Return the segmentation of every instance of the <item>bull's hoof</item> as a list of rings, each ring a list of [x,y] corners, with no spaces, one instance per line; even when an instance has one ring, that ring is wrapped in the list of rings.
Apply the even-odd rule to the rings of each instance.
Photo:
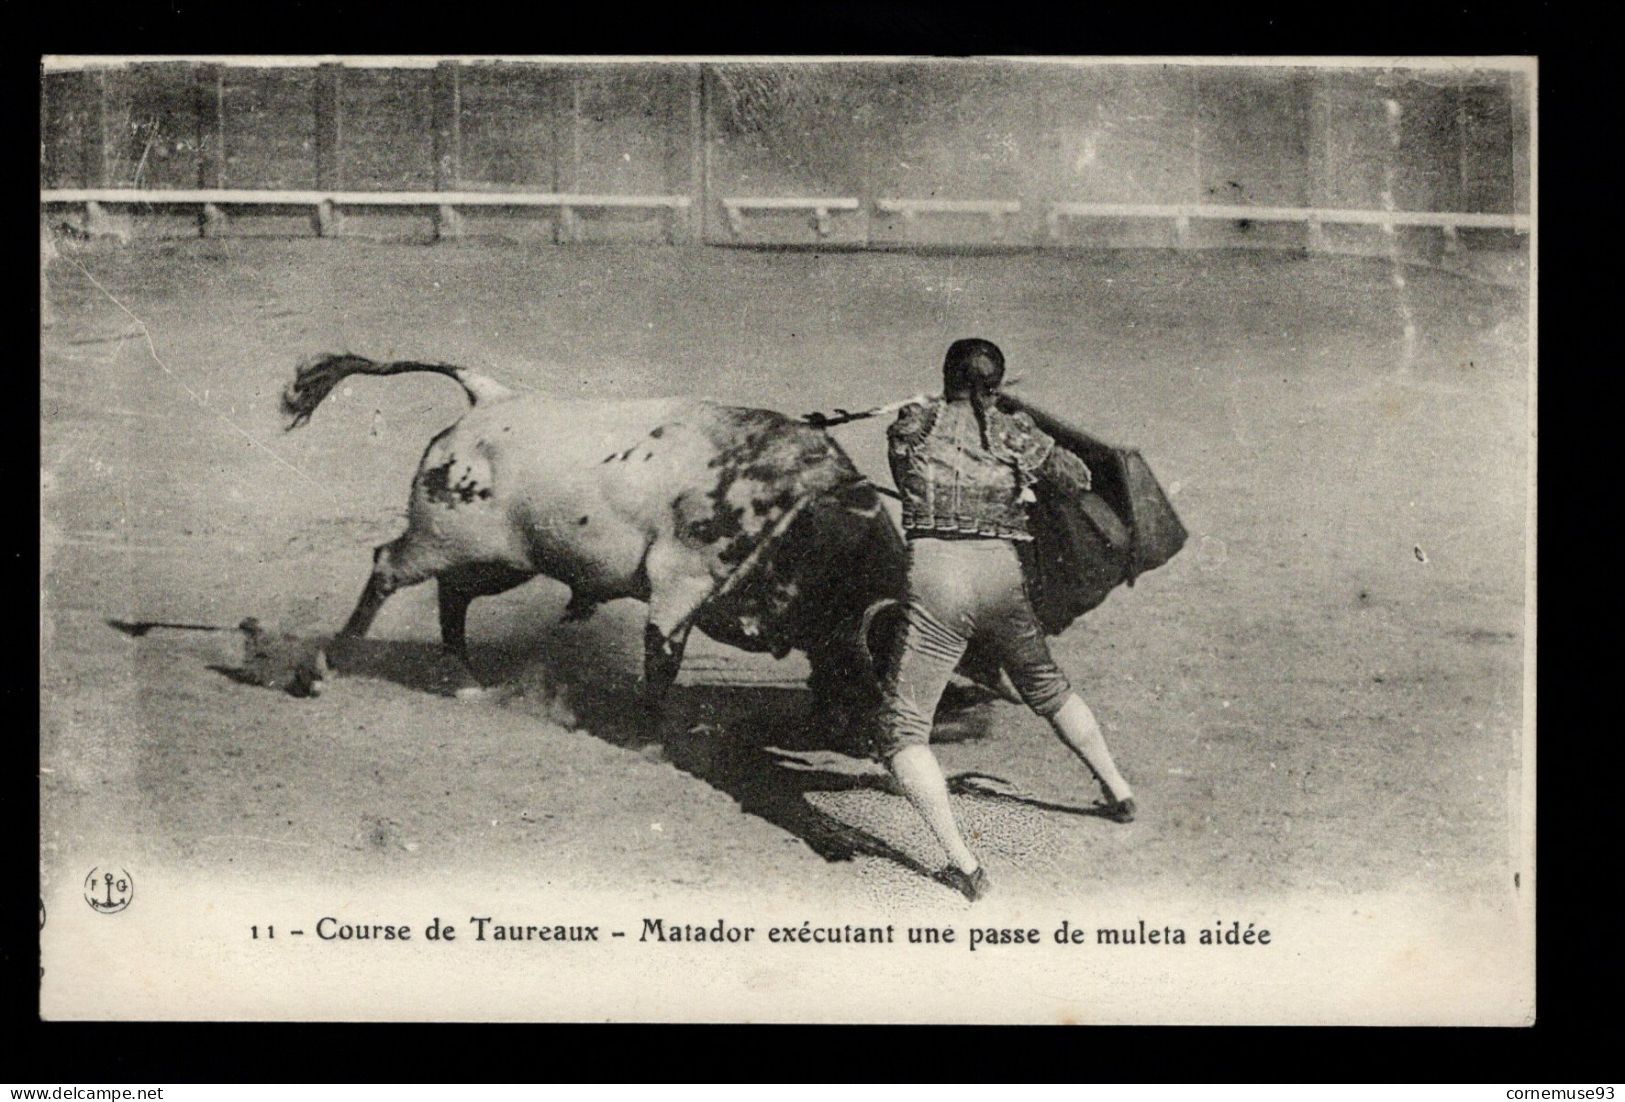
[[[598,606],[598,602],[591,600],[584,600],[573,596],[561,616],[560,623],[571,623],[589,620],[594,614]]]
[[[330,666],[324,649],[317,647],[311,649],[308,644],[299,644],[305,652],[288,672],[277,671],[267,674],[266,683],[274,687],[279,686],[292,696],[299,698],[312,698],[320,696],[326,687]]]
[[[312,698],[321,696],[326,686],[325,676],[319,672],[309,669],[301,669],[284,684],[280,685],[289,695],[299,698]],[[267,683],[272,687],[279,687],[274,679]]]
[[[442,650],[434,675],[437,682],[436,688],[441,692],[461,701],[475,701],[483,698],[486,688],[474,674],[465,656],[461,651],[448,648]]]

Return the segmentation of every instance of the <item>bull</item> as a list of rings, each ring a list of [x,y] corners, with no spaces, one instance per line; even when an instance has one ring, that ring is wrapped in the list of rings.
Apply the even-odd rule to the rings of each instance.
[[[876,690],[871,651],[885,647],[873,630],[897,620],[875,613],[895,607],[906,586],[905,544],[875,490],[823,430],[774,412],[684,398],[633,400],[570,399],[514,391],[472,370],[439,363],[377,362],[351,354],[331,354],[302,365],[281,398],[289,430],[305,423],[333,388],[348,376],[432,372],[459,382],[470,401],[470,411],[428,443],[411,486],[406,532],[374,550],[372,573],[337,641],[362,638],[392,592],[435,578],[443,648],[459,666],[467,693],[479,692],[467,656],[466,621],[470,603],[543,574],[571,588],[565,619],[585,619],[602,603],[627,596],[648,603],[643,650],[642,702],[654,713],[676,677],[691,629],[746,651],[808,655],[815,701],[847,721],[872,704]],[[997,664],[974,651],[960,668],[985,685],[1000,688]]]

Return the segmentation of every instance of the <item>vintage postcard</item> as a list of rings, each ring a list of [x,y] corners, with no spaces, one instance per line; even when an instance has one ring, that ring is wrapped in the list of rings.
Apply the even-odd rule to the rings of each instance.
[[[1522,1025],[1534,1018],[1534,479],[1537,66],[1532,58],[50,57],[41,63],[41,443],[40,1012],[47,1020],[179,1020]]]

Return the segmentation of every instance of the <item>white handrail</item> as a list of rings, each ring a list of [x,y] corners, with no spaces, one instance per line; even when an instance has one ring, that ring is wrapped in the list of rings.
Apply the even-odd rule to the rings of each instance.
[[[998,215],[1020,213],[1021,202],[1013,200],[974,200],[927,198],[882,198],[875,201],[876,208],[884,213],[962,213]]]
[[[1345,224],[1437,226],[1441,227],[1510,229],[1526,233],[1530,226],[1530,216],[1518,214],[1494,214],[1459,212],[1432,212],[1303,207],[1277,207],[1209,204],[1146,204],[1091,202],[1054,202],[1049,207],[1051,222],[1060,217],[1137,218],[1181,218]]]
[[[466,191],[344,191],[239,189],[41,189],[42,203],[70,203],[93,202],[116,205],[213,204],[217,205],[366,206],[531,206],[554,207],[656,207],[686,209],[693,200],[687,195],[642,195]]]
[[[848,197],[724,197],[720,201],[727,208],[774,210],[826,209],[831,210],[857,210],[860,206],[860,199]]]

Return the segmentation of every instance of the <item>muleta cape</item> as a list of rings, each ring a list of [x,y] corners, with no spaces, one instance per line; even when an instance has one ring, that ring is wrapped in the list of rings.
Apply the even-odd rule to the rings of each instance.
[[[1035,539],[1020,546],[1030,597],[1041,626],[1048,635],[1058,635],[1083,614],[1100,605],[1119,584],[1133,585],[1138,576],[1169,561],[1184,545],[1188,534],[1153,472],[1136,448],[1114,446],[1008,392],[999,396],[1003,408],[1027,412],[1038,427],[1083,461],[1092,474],[1092,489],[1069,494],[1044,480],[1033,487],[1036,498],[1029,511],[1029,528]]]

